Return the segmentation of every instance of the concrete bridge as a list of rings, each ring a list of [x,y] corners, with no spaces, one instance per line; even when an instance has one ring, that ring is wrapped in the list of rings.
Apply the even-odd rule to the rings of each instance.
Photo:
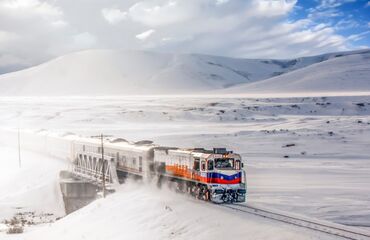
[[[69,171],[61,171],[59,177],[61,190],[65,207],[66,215],[85,206],[101,196],[113,192],[112,187],[114,184],[118,184],[118,179],[114,159],[110,160],[107,155],[103,162],[101,158],[91,158],[81,155],[79,155],[72,164]]]

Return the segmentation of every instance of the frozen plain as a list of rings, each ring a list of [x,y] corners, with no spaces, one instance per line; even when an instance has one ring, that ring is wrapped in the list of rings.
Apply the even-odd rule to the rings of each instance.
[[[3,130],[14,129],[19,125],[23,129],[38,131],[42,129],[62,134],[67,132],[88,136],[97,134],[101,132],[134,141],[145,139],[154,140],[156,144],[184,147],[227,147],[241,153],[244,159],[248,177],[249,203],[279,209],[330,221],[369,229],[370,215],[370,174],[370,151],[369,146],[370,124],[370,96],[265,98],[201,97],[183,97],[111,97],[91,98],[87,97],[75,98],[1,98],[0,121]],[[107,201],[117,198],[135,201],[151,198],[146,188],[139,188],[131,193],[121,193]],[[215,210],[189,199],[176,197],[172,202],[177,207],[182,208],[179,202],[184,201],[185,206],[191,206],[211,212]],[[270,234],[263,235],[250,239],[276,239],[276,232],[282,232],[280,224],[273,226]],[[89,211],[94,212],[100,203],[98,202],[80,213],[75,214],[81,218],[89,218]],[[295,231],[302,231],[284,226],[287,235],[282,235],[283,239],[296,239]],[[235,234],[250,233],[261,228],[257,227],[241,230]],[[71,214],[58,225],[67,227],[71,223],[66,219],[75,217]],[[222,217],[234,222],[237,216],[226,213]],[[26,239],[32,239],[39,233],[26,233]],[[304,236],[315,239],[323,237],[310,233]],[[140,209],[134,207],[123,214],[127,215]],[[206,215],[195,215],[194,220],[201,218],[206,218]],[[190,235],[180,235],[173,236],[180,239]],[[66,167],[52,165],[57,169]],[[152,198],[167,196],[167,193]],[[253,217],[251,221],[261,221]],[[82,231],[75,230],[75,234]],[[166,234],[171,232],[161,231]]]

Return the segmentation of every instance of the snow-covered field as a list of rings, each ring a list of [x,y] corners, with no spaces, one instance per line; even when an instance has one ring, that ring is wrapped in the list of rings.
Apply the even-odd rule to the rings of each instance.
[[[65,215],[63,201],[61,197],[60,189],[58,181],[58,175],[60,170],[67,168],[66,163],[59,159],[51,159],[46,155],[29,151],[22,151],[21,160],[21,168],[19,167],[18,150],[10,144],[5,144],[2,140],[0,150],[1,157],[0,162],[1,166],[0,171],[0,238],[3,239],[2,235],[7,229],[3,220],[9,220],[17,214],[32,226],[52,222]]]
[[[248,203],[362,228],[370,228],[370,94],[369,69],[370,50],[335,53],[287,60],[261,59],[239,59],[191,54],[172,54],[134,51],[91,50],[69,54],[28,69],[0,76],[0,155],[0,221],[8,220],[18,213],[32,223],[23,235],[10,236],[4,233],[4,224],[0,223],[0,239],[122,239],[138,239],[146,237],[153,239],[206,239],[213,238],[288,239],[327,239],[328,236],[252,216],[247,217],[163,189],[131,183],[120,186],[117,193],[100,200],[54,223],[46,224],[64,215],[57,179],[59,170],[68,169],[68,161],[47,155],[48,148],[58,146],[39,136],[48,133],[72,137],[76,135],[89,136],[103,133],[133,141],[149,139],[160,145],[184,147],[226,147],[242,154],[247,171],[248,191]],[[18,168],[17,133],[20,128],[22,168]],[[31,138],[28,132],[38,133],[39,138]],[[154,96],[149,94],[168,94]]]
[[[340,223],[368,228],[370,220],[370,150],[369,146],[370,132],[370,96],[343,96],[337,97],[256,98],[208,97],[168,97],[34,98],[0,98],[0,125],[3,130],[20,128],[37,131],[43,129],[62,134],[67,132],[87,136],[103,132],[131,140],[149,139],[163,145],[186,147],[227,147],[242,154],[246,165],[249,195],[248,202],[255,205],[261,205]],[[129,184],[121,187],[120,191],[105,200],[100,200],[50,226],[31,228],[23,235],[25,239],[59,239],[62,235],[72,239],[101,239],[100,231],[95,231],[102,223],[107,229],[107,239],[115,239],[116,235],[124,236],[125,228],[129,239],[149,236],[155,239],[187,239],[191,236],[200,239],[219,236],[223,239],[233,234],[237,239],[241,236],[251,236],[255,239],[305,239],[327,237],[308,232],[302,235],[302,230],[254,217],[246,218],[194,200],[188,197],[157,190],[150,186],[133,186]],[[25,207],[29,195],[41,197],[46,204],[39,205],[42,201],[30,201],[29,208],[41,211],[40,206],[51,207],[45,211],[60,214],[58,200],[52,200],[55,192],[55,182],[42,181],[43,177],[56,182],[57,171],[66,167],[66,162],[29,152],[23,157],[24,167],[21,171],[17,170],[17,150],[3,146],[1,151],[5,157],[1,161],[7,168],[1,168],[1,178],[0,193],[1,217],[7,217],[15,211],[15,207]],[[38,195],[48,192],[49,199]],[[40,162],[48,163],[40,170]],[[73,228],[78,221],[79,229]],[[109,225],[110,221],[118,224]]]
[[[140,185],[136,183],[128,183],[119,187],[117,193],[109,196],[105,199],[100,199],[60,220],[55,223],[28,229],[27,233],[20,235],[0,235],[4,239],[22,239],[26,240],[55,239],[89,239],[93,240],[106,239],[118,240],[123,239],[207,239],[213,238],[222,239],[238,239],[336,239],[322,234],[263,219],[252,215],[247,217],[217,206],[205,203],[183,195],[179,195],[167,189],[158,189],[154,186]]]

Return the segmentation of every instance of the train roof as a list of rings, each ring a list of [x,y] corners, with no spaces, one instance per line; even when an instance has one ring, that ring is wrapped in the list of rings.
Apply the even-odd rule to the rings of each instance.
[[[145,140],[137,142],[128,142],[127,140],[120,138],[105,138],[104,141],[104,147],[107,148],[115,148],[127,150],[142,151],[148,151],[158,146],[159,145],[155,145],[152,141]],[[84,144],[84,143],[89,144],[93,144],[98,146],[101,145],[101,141],[99,138],[87,137],[83,137],[76,139],[76,142]]]

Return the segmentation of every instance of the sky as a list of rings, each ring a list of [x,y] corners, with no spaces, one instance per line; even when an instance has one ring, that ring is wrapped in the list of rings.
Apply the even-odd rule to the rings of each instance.
[[[196,53],[245,58],[290,58],[332,52],[368,48],[370,44],[370,1],[364,0],[103,0],[0,0],[0,74],[35,65],[65,54],[86,49],[116,49],[143,50],[178,53]]]

